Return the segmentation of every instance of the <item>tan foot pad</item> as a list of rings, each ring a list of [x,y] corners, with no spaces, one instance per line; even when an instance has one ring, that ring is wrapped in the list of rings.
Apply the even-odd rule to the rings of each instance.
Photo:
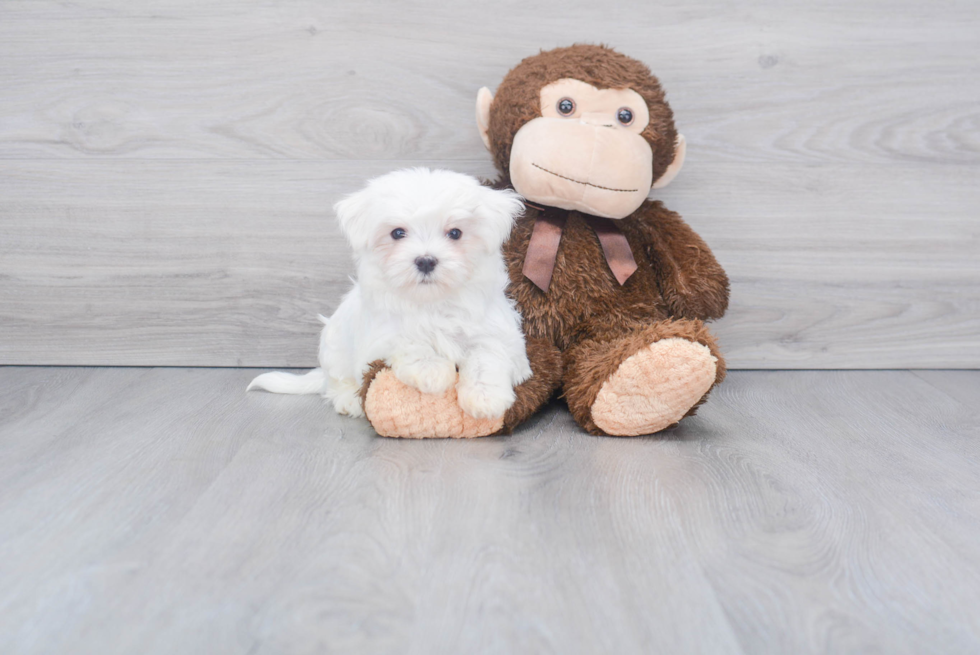
[[[377,433],[385,437],[422,438],[467,438],[487,436],[501,430],[504,418],[490,419],[476,419],[466,414],[458,407],[455,386],[442,394],[425,394],[400,382],[390,370],[386,369],[377,374],[371,383],[365,398],[364,409]]]
[[[679,421],[703,396],[712,387],[716,374],[716,359],[704,345],[681,338],[669,338],[655,342],[625,360],[601,388],[591,410],[592,418],[597,426],[610,435],[633,436],[655,433]]]

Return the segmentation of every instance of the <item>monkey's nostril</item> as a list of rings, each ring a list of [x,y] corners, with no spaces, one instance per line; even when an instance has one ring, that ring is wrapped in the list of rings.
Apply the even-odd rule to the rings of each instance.
[[[435,257],[427,256],[420,256],[413,261],[420,272],[424,274],[428,274],[435,269],[438,261]]]

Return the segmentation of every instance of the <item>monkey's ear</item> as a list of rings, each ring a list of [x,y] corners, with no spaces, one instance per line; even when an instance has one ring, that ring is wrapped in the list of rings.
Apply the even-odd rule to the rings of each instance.
[[[665,187],[675,178],[682,168],[685,159],[686,151],[686,142],[684,136],[678,133],[675,149],[674,159],[663,174],[656,181],[651,188],[658,189]]]
[[[488,133],[490,113],[490,107],[493,99],[493,95],[487,87],[483,87],[478,91],[476,106],[476,118],[481,137],[486,147],[489,151],[491,147]]]

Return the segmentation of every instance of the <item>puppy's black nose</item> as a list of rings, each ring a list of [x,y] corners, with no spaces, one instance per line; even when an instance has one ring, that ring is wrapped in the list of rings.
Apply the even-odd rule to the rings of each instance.
[[[433,271],[438,263],[438,261],[435,257],[429,256],[422,256],[415,259],[414,262],[419,271],[424,274],[428,274]]]

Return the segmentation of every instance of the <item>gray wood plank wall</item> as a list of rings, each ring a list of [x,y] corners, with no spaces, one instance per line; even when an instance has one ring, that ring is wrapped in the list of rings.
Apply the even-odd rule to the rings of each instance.
[[[4,0],[0,5],[0,364],[40,364],[305,366],[314,363],[316,312],[330,313],[348,284],[349,258],[333,224],[330,204],[368,177],[407,165],[443,166],[488,177],[494,172],[473,125],[473,102],[479,86],[495,87],[509,68],[538,49],[579,42],[605,42],[648,63],[663,81],[690,150],[685,172],[659,196],[705,236],[734,281],[731,311],[716,327],[733,368],[979,367],[980,334],[980,12],[972,0],[931,3],[904,1],[695,3],[632,1],[613,5],[577,0],[535,3],[167,1],[155,2],[61,2]]]

